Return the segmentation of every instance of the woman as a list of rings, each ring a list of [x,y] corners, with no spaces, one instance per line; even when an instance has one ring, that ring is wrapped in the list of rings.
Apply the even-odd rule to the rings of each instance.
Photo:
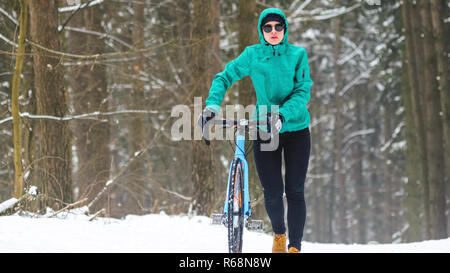
[[[288,24],[285,16],[281,10],[274,8],[268,8],[261,13],[258,24],[260,44],[253,45],[246,48],[240,56],[226,65],[225,70],[215,75],[206,103],[206,107],[202,114],[202,124],[217,116],[226,91],[234,82],[246,76],[250,76],[255,87],[257,102],[252,117],[261,120],[267,120],[268,114],[279,133],[279,144],[277,150],[267,151],[261,148],[261,144],[266,142],[259,137],[253,141],[253,149],[256,168],[263,188],[265,207],[271,222],[274,233],[272,252],[279,253],[287,252],[286,245],[286,229],[284,218],[283,194],[285,190],[288,210],[287,215],[289,246],[289,252],[295,253],[301,251],[301,243],[306,216],[306,209],[304,197],[304,187],[310,152],[310,134],[309,129],[310,117],[306,105],[310,98],[310,88],[313,83],[310,76],[307,54],[305,49],[288,43]],[[284,152],[285,168],[285,180],[283,186],[282,167],[282,151]],[[278,112],[268,112],[264,109],[272,109],[271,106],[278,106]]]

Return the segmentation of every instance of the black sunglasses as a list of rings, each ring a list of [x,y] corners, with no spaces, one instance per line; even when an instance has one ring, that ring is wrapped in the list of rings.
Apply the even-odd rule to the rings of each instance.
[[[266,24],[268,25],[264,25],[262,28],[264,32],[269,33],[271,32],[273,27],[271,26],[273,25]],[[275,30],[278,32],[282,32],[280,31],[284,30],[285,26],[282,24],[276,24],[275,26]]]

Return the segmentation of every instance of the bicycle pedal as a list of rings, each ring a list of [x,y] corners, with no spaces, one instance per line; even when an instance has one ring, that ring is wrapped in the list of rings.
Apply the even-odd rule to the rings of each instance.
[[[246,227],[251,230],[262,231],[264,228],[264,224],[263,220],[248,220],[247,223]]]
[[[222,224],[222,222],[223,214],[211,214],[210,219],[211,217],[211,224],[214,225],[218,225]]]

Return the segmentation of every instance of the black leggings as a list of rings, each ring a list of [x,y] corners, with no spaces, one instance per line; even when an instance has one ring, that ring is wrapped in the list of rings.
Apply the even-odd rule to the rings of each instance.
[[[306,217],[306,208],[304,196],[304,184],[308,167],[310,152],[310,134],[309,127],[305,129],[293,132],[286,132],[279,135],[279,145],[277,149],[273,151],[261,151],[261,144],[269,142],[259,139],[253,141],[253,146],[254,158],[257,170],[264,192],[264,199],[265,207],[271,222],[274,234],[284,234],[286,230],[284,218],[283,191],[286,195],[288,209],[287,214],[289,247],[293,246],[300,250],[303,233]],[[282,165],[282,151],[284,151],[285,169],[285,183],[283,188]]]

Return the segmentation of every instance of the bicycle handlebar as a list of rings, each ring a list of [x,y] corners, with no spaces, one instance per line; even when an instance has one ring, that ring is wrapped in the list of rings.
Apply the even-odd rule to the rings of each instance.
[[[244,119],[238,120],[232,120],[222,119],[220,120],[212,120],[212,123],[216,125],[222,125],[223,128],[243,128],[247,131],[253,126],[260,125],[264,125],[267,123],[265,122],[261,122],[254,120],[248,120]]]
[[[263,131],[258,128],[257,125],[264,125],[271,124],[269,120],[267,121],[248,120],[244,119],[238,120],[217,119],[213,119],[205,124],[205,125],[202,129],[202,137],[204,140],[206,145],[210,145],[209,132],[207,126],[212,125],[220,125],[224,128],[235,128],[243,130],[248,133],[251,130],[259,130],[260,134],[269,135],[272,137],[272,132],[278,133],[277,130],[272,130],[272,126],[268,126],[268,132]]]

